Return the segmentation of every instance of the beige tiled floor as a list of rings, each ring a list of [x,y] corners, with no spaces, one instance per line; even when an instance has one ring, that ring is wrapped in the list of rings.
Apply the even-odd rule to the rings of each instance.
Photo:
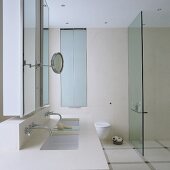
[[[170,170],[170,163],[152,163],[151,165],[157,170]]]
[[[166,147],[170,147],[170,140],[159,140],[158,142]]]
[[[114,150],[105,150],[105,152],[108,158],[109,162],[113,163],[128,162],[128,163],[135,162],[144,162],[142,158],[139,155],[134,149],[116,149]]]
[[[131,149],[134,147],[132,145],[125,141],[124,140],[123,145],[114,145],[111,140],[110,141],[106,141],[102,142],[102,146],[106,149],[117,149],[115,148],[120,149],[120,148],[123,149],[123,148],[126,149],[124,148],[128,149],[126,148]]]
[[[170,161],[170,153],[167,149],[161,148],[156,149],[158,148],[154,149],[145,149],[145,159],[150,162],[166,161]]]
[[[123,145],[115,145],[110,141],[104,141],[106,142],[102,142],[102,143],[107,160],[110,167],[110,170],[170,170],[170,141],[145,141],[145,157],[141,156],[134,148],[133,150],[133,146],[127,142],[124,142]]]
[[[162,148],[163,146],[157,142],[155,141],[145,141],[144,143],[144,147],[147,148]]]
[[[139,164],[135,163],[137,164],[110,164],[109,167],[110,165],[110,170],[150,170],[150,168],[144,163],[139,163],[141,164],[137,163]]]

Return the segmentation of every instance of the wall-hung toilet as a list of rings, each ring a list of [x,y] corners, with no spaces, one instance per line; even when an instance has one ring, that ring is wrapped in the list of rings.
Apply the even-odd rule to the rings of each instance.
[[[108,138],[110,131],[110,129],[111,125],[107,122],[101,121],[99,122],[95,122],[95,127],[100,140],[106,140]]]

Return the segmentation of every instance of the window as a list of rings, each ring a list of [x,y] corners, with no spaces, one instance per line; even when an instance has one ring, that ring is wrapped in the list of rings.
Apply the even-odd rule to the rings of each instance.
[[[63,71],[61,75],[61,105],[64,107],[83,107],[87,106],[87,58],[86,53],[87,45],[86,30],[84,29],[61,29],[61,53],[63,54],[64,60],[64,66]]]

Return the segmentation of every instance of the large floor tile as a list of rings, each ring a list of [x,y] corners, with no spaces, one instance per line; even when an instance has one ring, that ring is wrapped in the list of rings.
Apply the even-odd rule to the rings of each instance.
[[[166,147],[170,147],[170,140],[159,140],[160,143]]]
[[[145,142],[144,140],[144,147],[147,148],[160,148],[164,146],[161,145],[157,142],[153,140],[148,141],[147,139]]]
[[[137,153],[134,149],[115,149],[113,150],[105,150],[105,152],[109,161],[109,162],[113,163],[128,162],[143,162],[143,160]]]
[[[145,149],[145,159],[150,162],[155,161],[170,161],[170,152],[167,150],[163,148],[159,148],[161,149]]]
[[[120,149],[127,148],[131,149],[134,147],[132,145],[125,141],[124,141],[122,145],[117,145],[113,144],[112,140],[108,141],[105,141],[101,142],[104,149]]]
[[[151,163],[151,164],[155,169],[156,170],[170,170],[170,163]]]
[[[110,164],[110,170],[151,170],[147,165],[147,164],[142,163],[138,164],[140,163],[136,164]]]

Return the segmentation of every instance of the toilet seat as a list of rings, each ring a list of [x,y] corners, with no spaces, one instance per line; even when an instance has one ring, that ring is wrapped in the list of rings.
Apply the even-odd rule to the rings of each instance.
[[[96,122],[95,125],[95,127],[100,128],[106,128],[111,126],[108,122],[100,121],[101,122]]]

